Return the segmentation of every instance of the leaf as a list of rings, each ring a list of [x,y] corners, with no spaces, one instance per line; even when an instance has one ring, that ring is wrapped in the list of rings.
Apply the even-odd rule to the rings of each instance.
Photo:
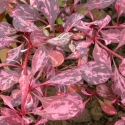
[[[65,32],[63,33],[62,33],[58,36],[54,38],[48,40],[47,43],[49,43],[53,45],[62,46],[66,45],[67,43],[68,45],[69,40],[70,42],[71,36],[74,34],[70,32]]]
[[[45,47],[44,46],[40,46],[35,52],[34,56],[33,54],[32,63],[32,73],[34,76],[36,72],[45,67],[48,61],[49,60],[47,51]]]
[[[78,23],[84,16],[78,13],[73,13],[66,21],[65,25],[64,26],[64,31],[67,32],[73,27],[77,25]]]
[[[29,83],[30,85],[29,77],[25,75],[22,74],[19,80],[19,83],[21,91],[21,107],[24,112],[25,110],[26,104],[26,100],[28,95],[29,89]]]
[[[16,63],[17,60],[18,62],[22,54],[21,50],[23,50],[24,46],[22,43],[21,45],[16,48],[12,49],[7,52],[6,62],[9,63]]]
[[[18,71],[18,73],[12,70],[10,70],[0,69],[0,90],[3,91],[7,90],[13,86],[14,84],[18,83],[19,77],[20,77],[20,73]]]
[[[52,65],[53,67],[57,67],[61,65],[64,61],[64,57],[62,53],[56,50],[50,50],[49,53],[49,57],[51,60]]]
[[[6,22],[1,22],[0,25],[0,34],[5,35],[12,35],[16,33],[18,31],[16,29],[12,27],[13,26]]]
[[[49,120],[64,120],[69,119],[75,116],[78,112],[79,111],[77,105],[71,101],[67,99],[63,98],[62,98],[60,99],[59,99],[55,101],[54,101],[46,108],[40,112],[33,112],[33,113],[41,116]]]
[[[96,43],[95,42],[95,46],[93,50],[93,57],[95,61],[98,61],[103,63],[108,64],[110,59],[108,53],[103,49]]]
[[[112,89],[114,93],[120,96],[121,96],[122,93],[125,92],[125,79],[119,72],[116,66],[115,67],[112,78],[113,83],[112,84]]]
[[[112,100],[115,99],[115,96],[111,88],[111,87],[106,84],[100,84],[102,85],[98,85],[96,88],[96,93],[100,96],[108,100]]]
[[[119,120],[113,125],[125,125],[125,121],[123,120]]]
[[[39,11],[27,4],[21,4],[17,6],[16,6],[12,12],[9,14],[14,18],[15,18],[19,17],[24,20],[27,21],[33,21],[40,20],[41,17],[39,12],[37,12]]]
[[[45,118],[41,118],[35,125],[41,125],[47,123],[49,121]]]
[[[4,12],[6,8],[6,3],[5,5],[4,1],[1,0],[0,3],[0,14]]]
[[[48,0],[37,0],[36,3],[39,10],[44,14],[48,21],[51,26],[54,27],[54,24],[56,19],[58,15],[59,9],[58,4],[58,0],[50,0],[52,1]]]
[[[52,84],[56,85],[57,84],[62,85],[66,85],[75,84],[75,83],[80,81],[82,79],[81,74],[78,74],[80,73],[75,70],[67,70],[53,77],[48,81],[44,82],[47,83],[54,85]]]
[[[107,45],[113,43],[119,43],[120,41],[120,33],[119,35],[120,31],[121,30],[115,29],[109,29],[107,30],[102,30],[100,31],[102,36],[103,37],[106,44]]]
[[[13,20],[13,25],[18,31],[27,32],[31,32],[37,30],[39,30],[35,24],[33,22],[24,20],[20,17],[15,17]]]
[[[12,109],[15,110],[12,105],[12,100],[10,96],[0,95],[0,96],[3,100],[5,105],[6,105]]]
[[[119,66],[119,70],[124,77],[125,75],[125,60],[124,58]]]
[[[98,100],[103,111],[107,114],[112,115],[116,115],[117,113],[116,109],[115,108],[112,104],[108,102],[104,102],[100,100]]]
[[[42,32],[37,30],[38,31],[33,31],[30,36],[30,39],[33,46],[39,46],[46,42],[46,39],[47,41],[49,37],[47,36]]]
[[[86,64],[81,66],[79,66],[78,70],[81,72],[82,76],[83,79],[87,82],[93,85],[97,85],[105,82],[111,77],[111,71],[110,69],[106,64],[94,61],[91,61]]]
[[[87,0],[87,4],[86,2],[85,6],[90,8],[91,9],[98,8],[99,9],[103,9],[109,6],[114,2],[117,0],[104,0],[106,1],[102,0]]]

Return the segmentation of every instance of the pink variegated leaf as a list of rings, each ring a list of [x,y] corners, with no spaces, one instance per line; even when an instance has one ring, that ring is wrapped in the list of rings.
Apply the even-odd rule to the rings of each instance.
[[[40,46],[35,52],[34,56],[33,54],[32,65],[32,73],[34,76],[36,72],[45,67],[48,61],[49,60],[47,51],[45,47],[44,46]]]
[[[64,30],[67,32],[73,27],[77,25],[78,23],[84,16],[78,13],[73,13],[67,20],[64,26]]]
[[[0,90],[3,91],[7,90],[13,86],[14,84],[18,83],[18,82],[20,75],[20,74],[12,70],[10,70],[0,69]]]
[[[120,96],[121,96],[124,91],[125,93],[125,79],[119,72],[116,66],[115,65],[115,69],[113,73],[112,81],[113,81],[112,85],[112,89],[114,93]]]
[[[45,118],[41,118],[35,125],[41,125],[47,123],[49,121]]]
[[[79,0],[74,0],[74,6],[79,2],[81,1]]]
[[[109,61],[109,56],[107,52],[96,43],[95,42],[95,46],[93,50],[93,57],[95,61],[98,61],[106,64],[109,63],[108,59]]]
[[[27,4],[21,4],[17,6],[16,6],[13,11],[12,11],[10,15],[14,18],[19,17],[24,20],[31,21],[35,21],[41,18],[40,13],[38,12],[39,11]]]
[[[98,100],[103,111],[107,114],[112,115],[116,115],[117,113],[117,112],[114,106],[109,102],[104,102],[100,100]]]
[[[10,49],[7,53],[6,62],[9,63],[16,63],[17,60],[18,62],[20,58],[23,53],[20,51],[23,50],[24,46],[22,43],[21,45],[16,48],[12,49]]]
[[[59,9],[58,4],[58,0],[37,0],[36,3],[39,10],[44,14],[48,21],[51,26],[54,27],[54,24],[56,19],[58,15]]]
[[[35,7],[36,7],[36,0],[30,0],[30,6]]]
[[[2,0],[9,3],[17,3],[17,1],[15,0]]]
[[[85,6],[90,8],[91,9],[97,8],[102,9],[103,9],[109,6],[114,2],[117,0],[104,0],[106,1],[102,0],[87,0],[87,4],[86,2]]]
[[[100,96],[108,100],[112,100],[116,97],[115,96],[111,88],[111,87],[106,84],[100,84],[102,85],[98,85],[96,88],[96,93]]]
[[[23,72],[19,80],[19,83],[21,91],[21,107],[24,112],[25,110],[26,104],[26,100],[28,95],[29,89],[29,83],[30,85],[29,77],[25,75],[24,76]]]
[[[64,61],[64,57],[62,53],[56,50],[51,50],[48,52],[49,56],[49,57],[51,61],[53,67],[57,67],[61,65]]]
[[[4,1],[0,0],[0,14],[4,12],[6,8],[6,3],[5,5]]]
[[[115,6],[117,13],[118,11],[119,16],[123,13],[125,13],[125,1],[123,0],[116,0],[116,2]]]
[[[10,116],[0,116],[0,125],[21,125],[21,118]]]
[[[0,96],[3,100],[5,105],[6,105],[12,109],[15,110],[12,105],[12,98],[10,96],[0,95]]]
[[[125,120],[119,120],[113,125],[125,125]]]
[[[125,75],[125,60],[124,58],[119,66],[119,70],[124,77]]]
[[[31,32],[36,30],[40,30],[38,28],[33,22],[25,20],[20,17],[15,17],[13,20],[13,25],[18,31],[27,32]]]
[[[83,79],[87,82],[91,84],[96,85],[106,82],[111,76],[111,70],[106,64],[94,61],[91,61],[86,64],[81,66],[79,66],[78,70],[81,72],[82,76]]]
[[[78,113],[79,109],[77,105],[73,102],[72,101],[65,98],[60,98],[62,99],[59,99],[55,101],[52,102],[48,107],[44,109],[40,112],[33,112],[33,113],[41,116],[49,120],[64,120],[69,119],[73,117]]]
[[[57,85],[56,84],[62,85],[66,85],[75,84],[77,82],[79,82],[82,78],[80,73],[79,72],[75,72],[77,71],[75,70],[71,69],[73,70],[67,70],[51,78],[49,81],[45,82],[46,83]]]
[[[12,44],[11,43],[15,42],[19,42],[20,41],[16,40],[17,36],[13,36],[11,37],[5,36],[0,34],[0,49],[7,47],[8,47]]]
[[[100,31],[102,36],[103,37],[106,44],[107,45],[113,42],[114,43],[119,43],[120,41],[120,30],[118,29],[109,29],[107,30],[102,30]]]
[[[58,36],[54,38],[48,40],[47,42],[53,45],[62,46],[66,45],[70,40],[72,35],[74,34],[70,32],[65,32],[63,33],[62,33]]]
[[[50,38],[43,33],[44,32],[38,31],[33,31],[30,36],[30,39],[33,46],[39,46],[46,42],[46,40],[48,40]]]
[[[26,117],[22,118],[24,119],[26,125],[29,125],[33,123],[34,121],[35,120],[31,117]]]
[[[5,35],[12,35],[16,33],[18,31],[16,29],[12,27],[9,23],[5,22],[1,22],[0,25],[0,34]]]

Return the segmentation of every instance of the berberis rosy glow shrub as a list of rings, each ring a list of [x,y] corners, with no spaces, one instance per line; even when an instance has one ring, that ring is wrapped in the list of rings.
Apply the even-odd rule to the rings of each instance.
[[[4,103],[1,107],[0,125],[29,125],[27,124],[41,125],[45,123],[49,120],[65,120],[77,117],[84,111],[85,107],[93,97],[97,98],[103,111],[110,115],[116,115],[117,111],[114,106],[114,104],[125,108],[125,58],[117,53],[118,49],[125,45],[125,24],[120,21],[125,13],[125,0],[88,0],[84,3],[79,0],[74,0],[74,2],[70,2],[62,0],[0,0],[0,13],[7,12],[12,19],[12,23],[4,22],[0,22],[0,49],[7,48],[9,49],[6,57],[6,61],[0,63],[0,91],[1,89],[0,97]],[[49,86],[55,86],[57,95],[53,96],[47,96]],[[125,124],[125,119],[123,116],[121,120],[117,121],[115,125]],[[96,86],[95,92],[90,89],[89,85]],[[94,10],[99,11],[101,16],[97,15],[95,18]],[[109,8],[118,13],[112,14],[108,12]],[[116,48],[111,48],[110,45],[115,45]],[[16,47],[11,46],[16,42]],[[115,60],[120,59],[120,64]],[[106,82],[110,80],[110,85]],[[102,14],[102,11],[107,14]]]

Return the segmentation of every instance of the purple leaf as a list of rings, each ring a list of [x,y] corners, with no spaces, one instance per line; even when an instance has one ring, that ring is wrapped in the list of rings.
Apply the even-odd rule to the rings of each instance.
[[[48,56],[46,48],[44,46],[40,46],[35,52],[34,56],[33,54],[32,65],[32,73],[34,76],[36,72],[45,67],[49,59]]]
[[[96,85],[106,82],[111,76],[111,71],[110,69],[106,64],[94,61],[92,61],[88,62],[88,63],[84,65],[79,67],[78,69],[82,74],[82,78],[87,82],[91,84]]]
[[[0,14],[4,12],[6,8],[6,3],[5,5],[4,1],[0,0]]]
[[[107,60],[110,60],[108,53],[103,49],[100,47],[99,46],[96,42],[95,45],[95,46],[93,50],[93,57],[95,61],[98,61],[106,64],[110,62]]]
[[[16,33],[18,31],[12,27],[9,23],[5,22],[1,22],[0,25],[0,34],[5,35],[12,35]]]
[[[60,98],[62,99],[59,99],[55,101],[54,101],[46,108],[40,112],[33,112],[33,113],[41,116],[49,120],[64,120],[69,119],[73,117],[78,113],[79,109],[77,105],[73,102],[65,98]]]
[[[102,85],[97,85],[96,89],[96,93],[100,96],[108,100],[112,100],[115,99],[115,96],[111,88],[111,87],[106,84],[100,84]]]
[[[62,46],[66,45],[70,40],[72,35],[74,34],[70,32],[65,32],[63,33],[62,33],[58,36],[54,38],[48,40],[47,42],[53,45]]]
[[[20,76],[20,74],[14,71],[10,70],[0,69],[0,90],[3,91],[4,91],[10,88],[15,84],[19,82],[18,81]]]
[[[72,27],[76,26],[79,22],[84,16],[78,13],[73,13],[67,20],[64,26],[64,29],[67,33]]]
[[[32,22],[31,21],[27,21],[23,19],[20,17],[15,17],[13,20],[13,26],[18,30],[24,32],[31,32],[37,30],[39,30],[36,25]]]
[[[58,14],[59,10],[58,4],[58,0],[37,0],[36,3],[39,10],[44,14],[48,21],[51,26],[54,27],[54,24]]]
[[[51,78],[49,81],[45,82],[46,83],[57,85],[56,84],[62,85],[66,85],[75,84],[75,83],[80,81],[82,79],[81,74],[80,75],[77,71],[76,73],[76,70],[67,70]]]
[[[112,87],[113,92],[118,95],[121,96],[124,91],[125,93],[125,79],[119,72],[116,66],[115,67],[115,71],[114,69],[112,80],[113,80]]]
[[[14,18],[20,17],[22,19],[26,21],[35,21],[40,19],[41,18],[40,14],[36,9],[32,7],[27,4],[21,4],[17,6],[16,6],[14,10],[12,11],[10,15]]]
[[[113,125],[125,125],[125,121],[123,120],[119,120]]]
[[[9,63],[16,63],[17,60],[18,62],[22,54],[21,50],[24,48],[24,45],[22,44],[16,48],[12,49],[7,52],[6,62]]]
[[[125,60],[124,58],[119,66],[119,70],[124,77],[125,75]]]
[[[120,42],[120,33],[119,35],[120,31],[121,30],[115,29],[110,29],[106,30],[102,30],[100,31],[102,36],[103,37],[106,44],[107,45],[113,42],[113,43],[117,43]]]
[[[85,6],[91,8],[92,9],[96,8],[103,9],[109,6],[114,2],[117,0],[104,0],[106,1],[102,0],[87,0],[87,4],[86,2]]]
[[[44,34],[43,32],[39,31],[33,31],[30,36],[30,39],[33,46],[39,46],[46,42],[46,39],[47,41],[49,37]]]

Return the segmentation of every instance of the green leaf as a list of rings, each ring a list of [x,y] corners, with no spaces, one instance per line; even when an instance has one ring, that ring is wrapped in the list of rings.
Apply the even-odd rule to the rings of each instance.
[[[63,22],[61,18],[59,16],[57,19],[57,24],[59,24],[59,25],[63,24]]]

